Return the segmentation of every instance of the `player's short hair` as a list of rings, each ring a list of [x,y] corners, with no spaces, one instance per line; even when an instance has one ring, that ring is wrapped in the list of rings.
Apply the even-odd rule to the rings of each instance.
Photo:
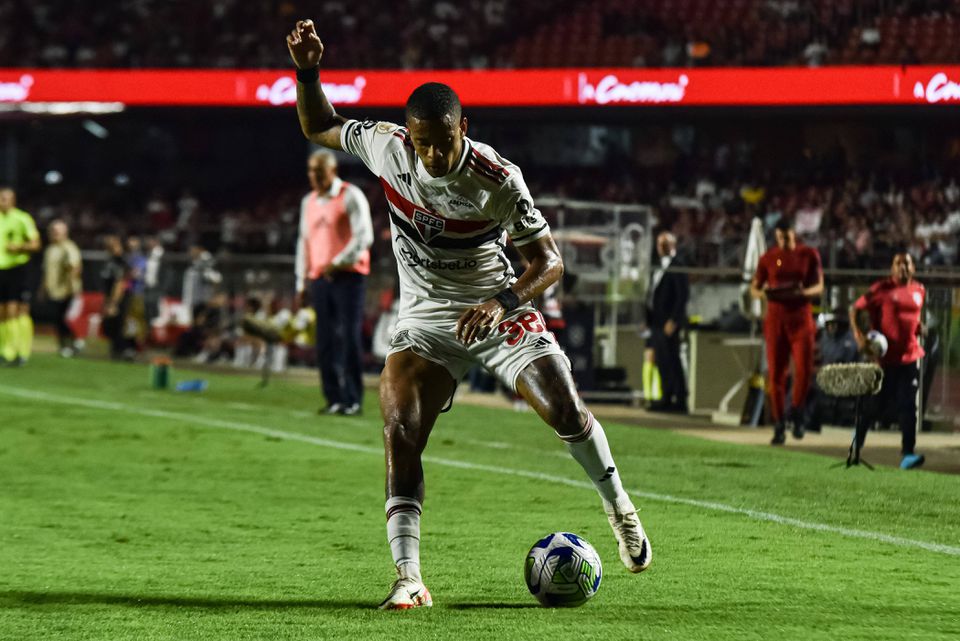
[[[918,264],[917,263],[916,259],[911,252],[909,246],[901,244],[894,246],[891,256],[891,263],[895,257],[899,255],[904,255],[910,258],[914,265]]]
[[[460,121],[462,113],[462,108],[459,97],[453,89],[446,84],[430,82],[419,86],[411,93],[406,103],[405,113],[407,118],[415,118],[421,120],[442,120],[446,117],[450,117],[456,122]]]
[[[312,152],[309,157],[311,159],[315,158],[319,159],[324,163],[336,167],[338,166],[336,155],[330,151],[325,149],[320,149]]]
[[[786,216],[781,216],[775,225],[775,229],[781,231],[785,233],[794,229],[794,225],[792,219]]]

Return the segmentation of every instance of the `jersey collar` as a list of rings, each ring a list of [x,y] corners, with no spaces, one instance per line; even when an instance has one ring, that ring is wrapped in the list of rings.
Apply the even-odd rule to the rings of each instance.
[[[464,137],[464,142],[460,158],[452,170],[446,175],[439,177],[433,177],[424,168],[418,156],[416,158],[416,170],[419,180],[426,185],[435,186],[440,186],[447,185],[455,181],[460,175],[470,155],[472,146],[468,138]]]

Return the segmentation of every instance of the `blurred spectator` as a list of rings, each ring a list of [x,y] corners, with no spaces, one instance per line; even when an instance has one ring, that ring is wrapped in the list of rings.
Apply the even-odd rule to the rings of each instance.
[[[192,314],[193,310],[199,306],[207,303],[212,298],[216,286],[222,282],[222,276],[215,266],[215,262],[211,253],[198,244],[190,247],[190,264],[184,273],[181,298],[184,306]]]
[[[43,266],[43,292],[51,306],[54,316],[60,356],[67,358],[72,357],[82,345],[67,322],[67,318],[70,307],[76,297],[82,295],[82,260],[78,247],[69,237],[67,225],[62,220],[53,220],[48,229],[48,243],[44,251]]]
[[[290,64],[284,47],[276,45],[277,34],[283,34],[298,17],[308,15],[325,28],[321,35],[332,54],[325,62],[326,68],[415,68],[544,67],[571,65],[568,45],[572,38],[590,37],[574,62],[579,66],[682,65],[816,65],[824,62],[905,64],[957,62],[957,47],[886,46],[885,35],[891,25],[927,34],[934,41],[949,37],[951,23],[959,17],[956,3],[912,3],[906,11],[900,2],[834,3],[783,2],[768,0],[665,2],[601,3],[578,0],[553,0],[548,13],[536,0],[466,0],[454,3],[448,0],[372,0],[362,3],[243,2],[173,3],[160,0],[82,5],[66,0],[38,0],[28,3],[9,3],[0,12],[0,67],[153,67],[286,68]],[[397,29],[394,15],[412,16],[404,29]],[[152,27],[146,34],[139,28],[148,16]],[[595,46],[604,42],[617,42],[614,48]]]
[[[145,247],[147,252],[144,270],[144,297],[146,316],[148,327],[159,314],[159,302],[162,297],[169,294],[170,284],[170,272],[163,260],[165,251],[158,237],[152,235],[146,239]]]
[[[841,310],[835,310],[831,312],[820,314],[817,323],[819,331],[816,354],[819,367],[835,364],[855,362],[860,358],[858,346],[850,329],[846,313]],[[813,379],[808,402],[808,410],[807,429],[819,433],[823,424],[828,423],[835,425],[850,425],[853,417],[853,409],[850,400],[826,395]]]
[[[100,274],[104,298],[102,313],[102,326],[103,332],[110,342],[110,358],[132,360],[134,353],[131,343],[127,338],[126,319],[130,301],[130,283],[131,273],[129,265],[124,255],[122,240],[114,234],[106,237],[104,246],[109,256],[102,266]]]

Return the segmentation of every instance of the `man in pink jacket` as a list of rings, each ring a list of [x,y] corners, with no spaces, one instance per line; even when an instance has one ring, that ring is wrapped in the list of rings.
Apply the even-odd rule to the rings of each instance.
[[[357,415],[361,413],[363,391],[361,331],[364,305],[365,281],[370,271],[370,246],[374,240],[368,202],[361,189],[338,178],[336,157],[328,151],[317,151],[308,158],[307,173],[313,190],[302,199],[296,266],[297,291],[301,298],[308,293],[316,315],[316,351],[322,391],[328,404],[320,412],[328,414]]]

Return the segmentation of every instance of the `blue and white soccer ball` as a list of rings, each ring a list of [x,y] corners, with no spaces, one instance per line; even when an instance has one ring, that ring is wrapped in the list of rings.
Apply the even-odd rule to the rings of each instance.
[[[587,541],[572,533],[559,532],[548,535],[534,544],[527,555],[524,567],[524,575],[528,589],[544,607],[578,607],[595,595],[600,586],[602,575],[602,565],[598,554]]]
[[[882,357],[886,354],[888,347],[888,340],[882,333],[876,330],[870,330],[866,336],[866,341],[872,353],[878,357]]]

